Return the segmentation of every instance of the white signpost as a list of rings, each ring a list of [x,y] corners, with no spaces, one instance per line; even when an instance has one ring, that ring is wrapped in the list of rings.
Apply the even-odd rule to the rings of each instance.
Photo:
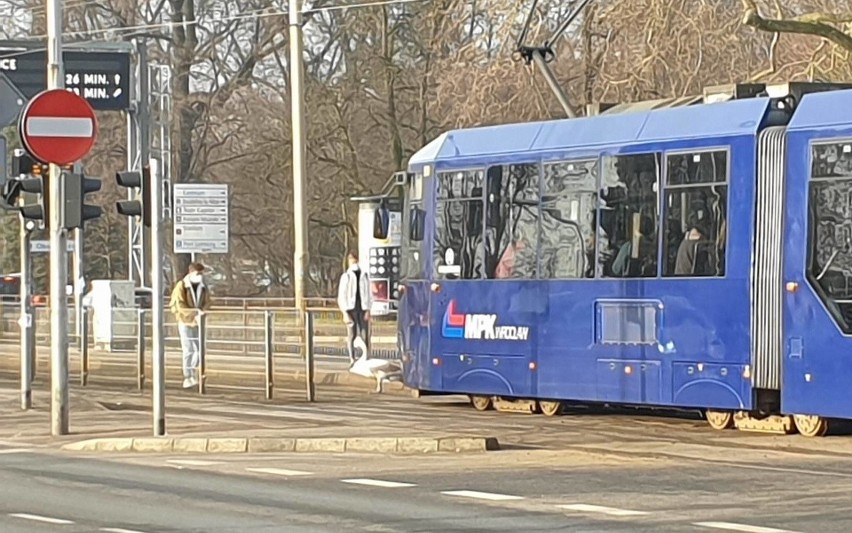
[[[174,253],[186,253],[190,254],[207,253],[226,254],[229,250],[229,204],[227,184],[175,184],[173,188],[174,216],[173,244]]]
[[[30,251],[33,253],[47,253],[50,251],[49,240],[31,240],[30,243]],[[75,249],[75,241],[71,240],[66,240],[66,248],[68,253],[74,253]]]

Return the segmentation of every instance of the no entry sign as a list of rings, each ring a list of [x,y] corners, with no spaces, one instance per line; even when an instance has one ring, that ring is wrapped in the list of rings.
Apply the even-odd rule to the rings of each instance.
[[[63,165],[76,162],[88,154],[94,144],[97,134],[97,124],[93,109],[85,99],[69,91],[62,89],[55,89],[42,92],[35,96],[24,109],[19,126],[20,137],[25,148],[37,159],[43,162]]]

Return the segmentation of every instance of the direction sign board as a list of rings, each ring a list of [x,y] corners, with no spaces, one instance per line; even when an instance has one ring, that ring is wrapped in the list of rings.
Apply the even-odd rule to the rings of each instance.
[[[73,93],[60,89],[53,89],[41,93],[31,100],[24,109],[19,127],[21,140],[27,150],[37,159],[43,162],[63,165],[78,161],[92,149],[97,133],[97,122],[93,110],[87,101]]]
[[[127,110],[130,106],[131,59],[129,51],[92,51],[63,49],[63,63],[65,75],[65,87],[88,100],[95,110]],[[31,98],[47,88],[46,69],[46,53],[43,42],[37,43],[13,43],[0,41],[0,70],[26,99]]]
[[[173,189],[174,220],[173,229],[174,253],[229,253],[229,201],[227,184],[174,184]]]
[[[48,253],[50,249],[49,240],[31,240],[30,243],[30,251],[33,253]],[[68,253],[73,253],[75,250],[75,242],[72,240],[66,240],[66,248]]]

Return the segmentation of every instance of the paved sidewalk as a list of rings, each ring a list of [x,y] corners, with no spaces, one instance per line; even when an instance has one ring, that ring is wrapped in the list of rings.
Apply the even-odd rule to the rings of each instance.
[[[448,429],[439,424],[417,424],[417,417],[413,415],[411,425],[401,425],[396,421],[383,419],[370,400],[377,397],[358,389],[340,387],[318,390],[318,402],[310,403],[293,390],[282,394],[273,401],[245,402],[210,396],[199,396],[184,390],[170,390],[167,395],[167,438],[152,438],[151,393],[74,388],[71,392],[71,435],[54,438],[50,436],[49,394],[43,383],[36,387],[33,410],[20,411],[19,395],[14,382],[0,379],[0,445],[41,446],[77,451],[120,452],[250,453],[300,451],[311,452],[367,452],[390,453],[482,452],[498,448],[497,440],[487,431],[462,428]],[[349,405],[356,406],[359,413],[349,417],[339,415]],[[330,407],[338,412],[332,415],[327,413]],[[374,423],[365,423],[365,418],[372,418]]]

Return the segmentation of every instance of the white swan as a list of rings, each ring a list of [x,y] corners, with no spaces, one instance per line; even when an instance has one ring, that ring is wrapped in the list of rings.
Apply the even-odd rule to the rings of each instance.
[[[369,359],[369,351],[366,344],[359,335],[354,342],[354,347],[361,349],[361,355],[350,368],[350,372],[364,377],[377,379],[377,387],[375,392],[379,393],[383,392],[383,382],[402,381],[402,370],[399,362],[390,360],[374,359]]]

